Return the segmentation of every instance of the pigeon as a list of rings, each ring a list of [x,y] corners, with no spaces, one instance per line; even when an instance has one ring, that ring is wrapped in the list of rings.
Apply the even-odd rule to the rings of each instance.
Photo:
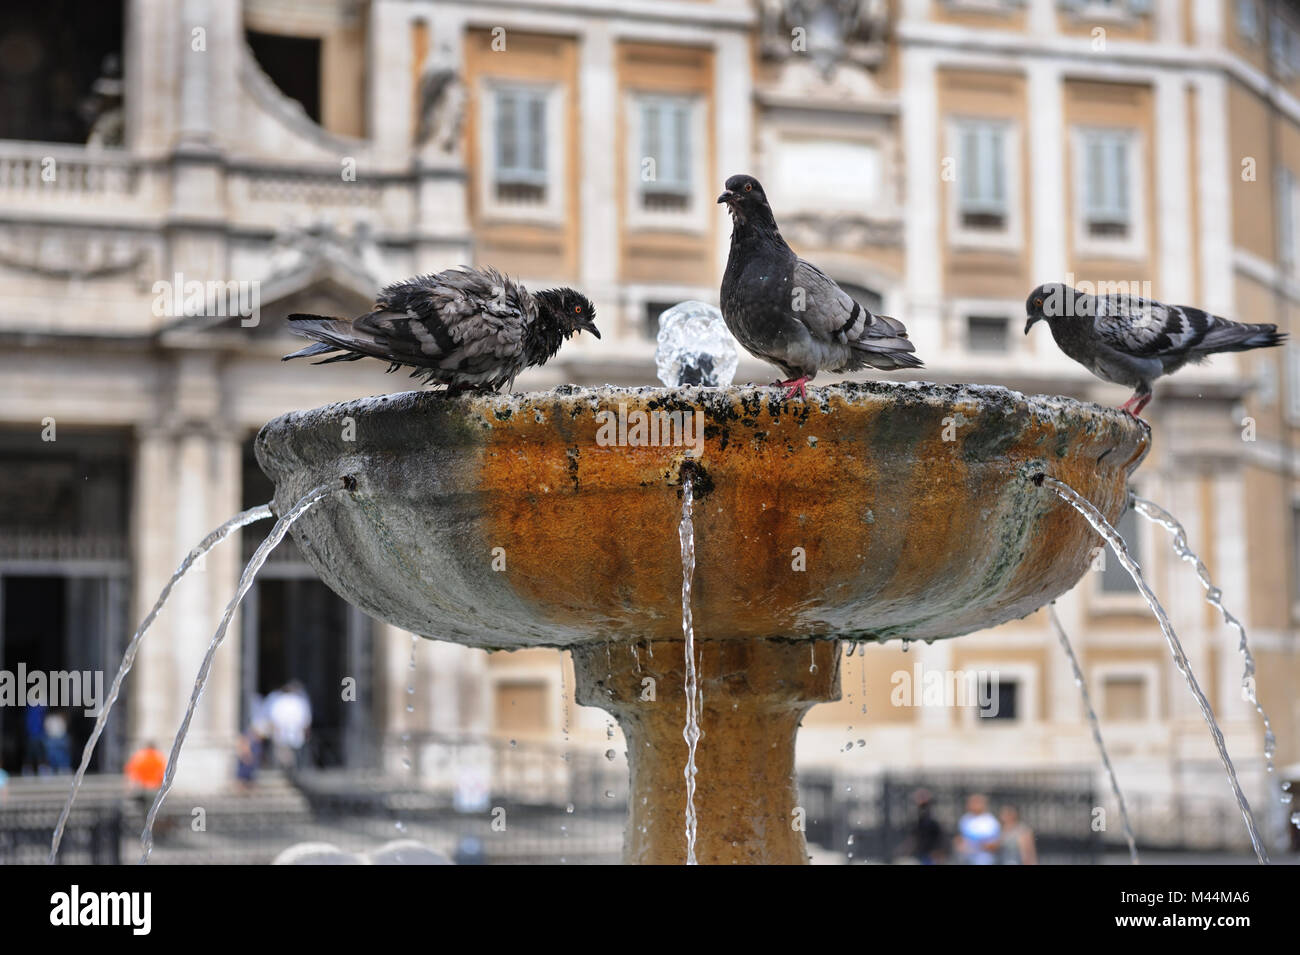
[[[350,320],[299,314],[288,316],[292,332],[317,341],[281,360],[331,354],[317,364],[373,357],[388,361],[390,373],[400,367],[413,367],[412,376],[447,386],[447,394],[465,390],[496,391],[512,383],[522,369],[547,362],[571,334],[583,330],[601,338],[594,324],[594,308],[587,298],[570,287],[532,293],[494,269],[463,266],[398,282],[382,290],[371,312]]]
[[[1120,408],[1138,417],[1152,398],[1152,381],[1182,368],[1187,362],[1200,363],[1213,354],[1281,345],[1287,337],[1273,324],[1236,323],[1194,307],[1169,305],[1131,295],[1088,295],[1060,283],[1040,285],[1027,298],[1025,334],[1040,320],[1045,320],[1060,350],[1101,379],[1135,388],[1135,392]]]
[[[902,323],[892,317],[877,316],[861,305],[816,266],[798,257],[781,236],[761,184],[750,175],[735,175],[726,180],[725,189],[716,202],[726,205],[734,221],[729,256],[721,287],[721,308],[728,330],[752,354],[779,367],[787,378],[772,385],[786,388],[785,400],[797,395],[806,399],[805,386],[819,371],[848,372],[867,366],[887,370],[923,367]]]

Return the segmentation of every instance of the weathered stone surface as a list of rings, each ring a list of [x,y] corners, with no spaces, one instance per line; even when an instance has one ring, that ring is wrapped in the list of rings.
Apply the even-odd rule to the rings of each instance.
[[[1148,448],[1148,429],[1120,412],[1058,398],[1025,396],[996,387],[845,383],[811,390],[808,404],[779,402],[775,389],[573,389],[514,396],[445,397],[427,392],[384,396],[286,415],[267,424],[257,439],[258,460],[277,485],[274,509],[281,514],[316,484],[351,475],[356,488],[322,502],[292,529],[301,550],[331,589],[368,612],[418,634],[482,647],[569,646],[593,640],[680,639],[680,472],[690,449],[680,446],[606,446],[598,441],[602,413],[701,412],[705,435],[697,466],[695,620],[699,640],[830,637],[861,639],[952,637],[1025,615],[1073,586],[1089,566],[1089,551],[1100,542],[1071,510],[1029,479],[1042,470],[1070,484],[1115,519],[1125,503],[1127,479]]]
[[[700,864],[806,864],[807,853],[794,764],[796,731],[805,713],[816,703],[840,698],[840,641],[818,641],[810,645],[774,640],[726,640],[701,642],[696,649],[700,689],[704,702],[700,715],[701,735],[696,756],[697,859]],[[611,655],[601,645],[587,644],[573,649],[577,702],[604,709],[615,716],[626,738],[630,780],[623,862],[631,864],[683,864],[687,858],[684,813],[686,803],[685,682],[684,642],[679,640],[641,646],[635,656],[624,651]]]

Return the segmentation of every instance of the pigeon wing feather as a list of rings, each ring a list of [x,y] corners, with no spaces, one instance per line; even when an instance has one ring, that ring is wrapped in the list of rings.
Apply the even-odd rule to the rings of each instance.
[[[916,366],[921,363],[909,355],[916,350],[902,322],[888,316],[876,315],[856,301],[832,279],[814,265],[802,259],[797,259],[793,275],[793,287],[805,291],[805,309],[793,313],[816,340],[850,346],[859,356],[850,365],[872,364],[878,367]]]
[[[1101,342],[1115,350],[1135,357],[1156,358],[1187,353],[1199,345],[1214,321],[1214,317],[1199,309],[1179,306],[1170,306],[1151,300],[1118,296],[1098,296],[1095,300],[1094,329]]]

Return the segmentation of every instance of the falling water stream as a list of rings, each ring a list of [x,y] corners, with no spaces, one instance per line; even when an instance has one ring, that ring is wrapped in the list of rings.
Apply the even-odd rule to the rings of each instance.
[[[1046,484],[1060,497],[1078,511],[1105,540],[1132,578],[1155,617],[1167,642],[1176,666],[1185,679],[1209,728],[1249,834],[1256,855],[1261,864],[1269,861],[1248,801],[1242,789],[1212,709],[1192,671],[1182,646],[1163,608],[1145,580],[1139,566],[1130,554],[1123,539],[1096,507],[1082,497],[1071,487],[1049,476],[1043,475],[1040,483]]]
[[[1221,601],[1222,591],[1212,583],[1207,567],[1189,547],[1185,529],[1173,516],[1153,502],[1134,495],[1132,499],[1133,508],[1140,515],[1161,527],[1173,536],[1173,549],[1179,558],[1193,565],[1196,574],[1205,591],[1206,601],[1220,612],[1226,624],[1236,629],[1239,636],[1238,649],[1243,661],[1242,689],[1245,696],[1254,706],[1262,721],[1264,730],[1264,753],[1267,772],[1271,775],[1275,772],[1274,760],[1276,741],[1269,718],[1258,699],[1255,684],[1256,665],[1243,624],[1225,608]]]
[[[693,489],[691,477],[684,474],[682,482],[682,515],[679,532],[683,569],[682,592],[682,621],[685,649],[685,687],[686,719],[683,735],[688,747],[688,756],[684,772],[686,784],[685,831],[687,850],[687,865],[697,865],[695,850],[697,825],[694,797],[696,786],[696,752],[700,735],[699,692],[691,602],[692,585],[695,566],[695,548],[693,522]]]
[[[97,716],[95,725],[85,747],[67,799],[54,831],[48,862],[55,864],[67,822],[97,744],[119,695],[122,684],[132,667],[142,640],[167,601],[175,585],[200,559],[237,529],[273,516],[269,505],[261,505],[238,514],[213,531],[188,553],[161,591],[155,603],[127,644],[123,657],[104,704]]]
[[[283,539],[292,525],[309,509],[328,494],[340,489],[340,483],[329,482],[316,487],[305,495],[279,520],[248,562],[239,581],[235,594],[227,605],[201,664],[190,700],[170,752],[162,784],[149,811],[141,837],[142,853],[139,864],[147,863],[153,847],[153,831],[158,813],[173,784],[181,749],[186,738],[195,710],[205,688],[215,654],[221,643],[236,610],[271,552]]]
[[[1119,808],[1123,832],[1128,845],[1131,863],[1135,865],[1140,862],[1125,800],[1119,787],[1117,777],[1102,738],[1098,717],[1091,702],[1083,672],[1063,627],[1056,613],[1054,604],[1049,604],[1048,609],[1049,618],[1071,666],[1075,683],[1079,687],[1090,725],[1091,731]]]

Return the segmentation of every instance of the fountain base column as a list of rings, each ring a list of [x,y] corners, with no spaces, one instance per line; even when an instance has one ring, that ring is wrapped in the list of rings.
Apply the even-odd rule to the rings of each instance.
[[[841,646],[837,640],[797,643],[766,640],[701,641],[697,641],[699,685],[703,695],[696,763],[697,860],[702,864],[806,864],[807,856],[794,767],[795,734],[804,715],[815,703],[839,699]],[[577,702],[604,709],[617,719],[627,740],[630,771],[629,815],[624,848],[625,864],[684,864],[686,860],[685,811],[686,803],[685,662],[683,641],[653,643],[653,658],[645,644],[587,644],[573,648]]]

